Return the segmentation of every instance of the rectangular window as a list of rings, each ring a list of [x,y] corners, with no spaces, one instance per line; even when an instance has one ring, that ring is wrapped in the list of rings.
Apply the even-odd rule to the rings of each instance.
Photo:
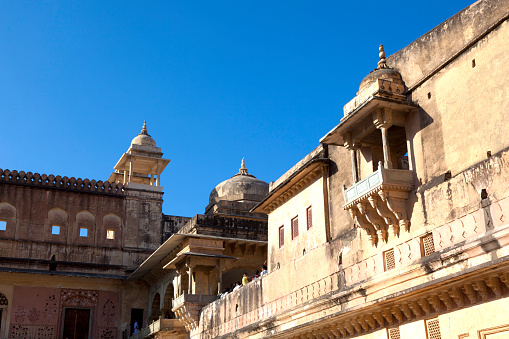
[[[308,230],[313,227],[312,216],[312,206],[309,206],[307,209],[306,213],[307,215],[307,228]]]
[[[7,222],[2,220],[0,220],[0,231],[6,231]]]
[[[114,230],[108,229],[107,232],[107,239],[114,239],[115,237],[115,232]]]
[[[384,270],[387,271],[395,268],[395,260],[394,249],[387,250],[389,251],[384,252]]]
[[[80,228],[80,237],[87,237],[88,235],[88,229],[86,228],[82,228],[84,227]]]
[[[59,235],[60,233],[60,226],[56,225],[52,225],[52,234],[55,235]]]
[[[291,220],[291,222],[292,240],[299,236],[298,224],[298,217],[296,217]]]
[[[441,335],[438,317],[433,319],[429,319],[425,321],[426,325],[427,339],[441,339]]]
[[[423,257],[431,254],[435,252],[435,250],[432,233],[429,233],[421,237],[421,253]]]
[[[284,226],[280,226],[279,229],[279,248],[282,248],[284,245]]]

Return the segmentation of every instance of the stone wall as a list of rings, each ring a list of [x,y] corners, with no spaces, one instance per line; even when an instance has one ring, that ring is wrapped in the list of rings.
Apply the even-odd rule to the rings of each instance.
[[[171,235],[176,233],[191,219],[190,217],[186,217],[167,215],[163,215],[163,229],[162,231],[163,235],[162,242],[163,242],[168,239]]]
[[[241,218],[227,217],[223,217],[211,215],[202,215],[198,214],[193,217],[185,226],[180,229],[178,233],[184,234],[196,232],[202,234],[231,238],[245,239],[267,241],[267,221],[263,220],[253,220]]]
[[[119,275],[123,276],[140,264],[161,242],[162,204],[161,193],[148,192],[126,189],[120,184],[84,179],[79,179],[48,175],[44,175],[5,170],[0,170],[0,220],[5,222],[5,230],[0,230],[0,266],[15,270],[36,270],[105,275]]]

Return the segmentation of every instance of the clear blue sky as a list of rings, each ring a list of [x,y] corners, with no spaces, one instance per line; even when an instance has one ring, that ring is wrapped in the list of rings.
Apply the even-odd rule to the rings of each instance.
[[[471,3],[467,1],[335,1],[0,1],[0,168],[102,180],[107,180],[115,164],[141,129],[143,120],[147,120],[148,131],[171,162],[161,177],[165,195],[163,213],[188,216],[204,212],[210,191],[220,182],[237,173],[243,156],[250,173],[267,182],[275,180],[318,145],[319,139],[340,121],[344,104],[354,97],[361,79],[377,65],[379,44],[383,42],[388,56],[394,53]]]

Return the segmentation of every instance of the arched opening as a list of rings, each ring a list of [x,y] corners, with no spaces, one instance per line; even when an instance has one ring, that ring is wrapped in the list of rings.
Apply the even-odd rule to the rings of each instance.
[[[172,303],[174,295],[174,288],[172,283],[170,283],[166,289],[164,296],[163,302],[162,315],[165,319],[176,319],[175,315],[172,311]]]
[[[155,294],[152,304],[151,311],[149,319],[149,323],[150,323],[156,320],[161,316],[160,301],[160,294],[158,293]]]

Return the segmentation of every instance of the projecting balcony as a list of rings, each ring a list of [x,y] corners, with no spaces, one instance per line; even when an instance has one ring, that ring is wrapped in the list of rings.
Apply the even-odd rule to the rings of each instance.
[[[354,184],[354,185],[344,190],[346,204],[342,208],[348,210],[356,223],[367,232],[371,244],[376,246],[379,241],[387,241],[387,230],[391,230],[392,234],[398,236],[401,228],[408,230],[409,226],[409,222],[406,211],[406,202],[408,198],[408,193],[413,189],[413,171],[409,170],[393,169],[384,168],[380,162],[378,169],[367,177]]]
[[[187,338],[187,332],[184,327],[178,319],[163,319],[160,316],[159,319],[154,321],[146,327],[140,330],[140,332],[128,338],[131,339],[137,339],[154,338],[157,334],[158,338]]]
[[[184,293],[172,301],[172,310],[188,331],[189,331],[197,327],[200,313],[201,309],[206,305],[212,302],[217,299],[217,295],[192,294],[188,294]]]

